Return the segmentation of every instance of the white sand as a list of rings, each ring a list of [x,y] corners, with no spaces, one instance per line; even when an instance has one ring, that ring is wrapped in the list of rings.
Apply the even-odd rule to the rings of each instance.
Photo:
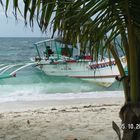
[[[120,126],[120,120],[118,114],[120,108],[123,104],[123,98],[101,98],[99,99],[81,99],[77,100],[47,101],[25,102],[14,102],[0,103],[0,140],[75,140],[113,140],[117,140],[117,135],[112,129],[112,121],[115,121]]]

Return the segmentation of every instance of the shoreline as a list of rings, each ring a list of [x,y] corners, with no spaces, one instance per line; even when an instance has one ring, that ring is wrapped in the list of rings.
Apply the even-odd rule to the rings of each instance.
[[[107,97],[105,98],[78,99],[60,100],[55,100],[33,101],[19,101],[0,103],[0,140],[58,140],[112,140],[116,140],[117,136],[115,132],[112,128],[112,121],[115,121],[120,127],[121,121],[119,118],[119,111],[123,103],[123,98],[117,97],[119,98],[113,98]]]
[[[12,101],[4,102],[0,103],[0,112],[16,111],[20,110],[18,111],[24,111],[29,109],[44,108],[58,107],[67,106],[74,106],[79,105],[77,106],[84,105],[88,105],[86,104],[93,105],[108,105],[110,104],[123,105],[124,99],[123,97],[106,97],[102,98],[88,98],[70,99],[54,100],[46,100],[30,101]]]
[[[96,103],[96,100],[99,100],[103,98],[123,98],[124,96],[124,95],[123,91],[106,91],[90,92],[86,92],[72,93],[74,92],[66,93],[47,93],[49,94],[42,93],[42,95],[39,91],[39,93],[34,93],[33,91],[29,92],[25,92],[21,91],[21,92],[14,94],[16,93],[6,94],[2,94],[0,97],[0,104],[2,104],[8,102],[25,102],[25,103],[32,102],[44,102],[46,101],[50,103],[54,103],[58,102],[58,103],[62,101],[63,102],[68,101],[75,101],[73,102],[78,103],[79,100],[82,101],[86,102],[88,100],[95,100]]]

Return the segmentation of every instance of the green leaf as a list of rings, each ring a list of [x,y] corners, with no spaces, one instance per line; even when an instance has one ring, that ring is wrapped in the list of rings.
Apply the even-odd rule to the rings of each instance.
[[[33,21],[36,7],[36,0],[32,0],[32,2],[30,12],[30,26],[33,27]]]
[[[2,0],[0,0],[0,3],[3,7],[3,3]]]
[[[9,4],[9,0],[6,0],[6,12],[7,12]]]
[[[24,0],[24,5],[25,3],[24,10],[24,14],[25,24],[27,24],[27,14],[30,8],[30,6],[31,0]]]

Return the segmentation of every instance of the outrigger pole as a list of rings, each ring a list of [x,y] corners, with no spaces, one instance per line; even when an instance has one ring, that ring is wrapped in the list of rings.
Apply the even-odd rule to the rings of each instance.
[[[9,65],[5,66],[4,67],[0,69],[1,73],[0,71],[0,79],[4,79],[9,78],[16,77],[16,72],[22,69],[35,64],[36,63],[28,63],[26,64],[22,65],[24,64],[20,65],[22,64]],[[9,74],[5,74],[5,72],[14,67],[16,66],[20,66],[20,67],[13,71]]]
[[[4,79],[9,78],[16,77],[16,73],[12,75],[4,75],[0,76],[0,79]]]
[[[22,66],[10,73],[10,75],[13,75],[18,71],[22,69],[35,64],[36,63],[27,63],[27,64]]]

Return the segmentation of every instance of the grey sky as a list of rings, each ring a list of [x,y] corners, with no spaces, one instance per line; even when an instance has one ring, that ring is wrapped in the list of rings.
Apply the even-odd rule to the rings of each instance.
[[[16,21],[15,20],[14,16],[12,14],[12,8],[9,8],[8,13],[8,18],[6,18],[4,11],[0,5],[0,37],[45,37],[46,35],[41,33],[41,32],[37,24],[34,25],[34,28],[32,32],[32,30],[29,26],[25,27],[24,21],[19,15],[18,18],[19,18],[18,22]]]
[[[0,37],[41,37],[46,36],[42,34],[37,25],[35,25],[33,30],[33,32],[29,26],[27,27],[25,27],[24,22],[20,21],[16,22],[14,18],[10,18],[6,19],[6,16],[5,18],[2,14],[0,17]]]

